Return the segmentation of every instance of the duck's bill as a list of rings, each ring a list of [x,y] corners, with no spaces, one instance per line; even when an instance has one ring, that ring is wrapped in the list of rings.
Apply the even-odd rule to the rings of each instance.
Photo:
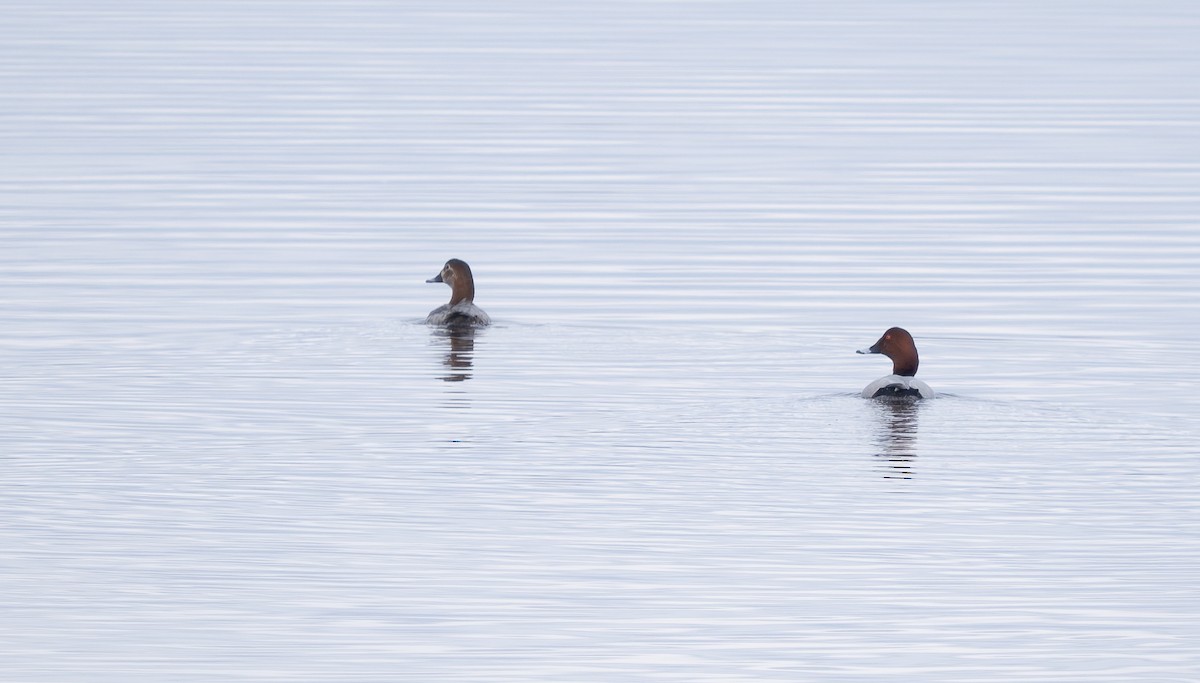
[[[441,272],[432,278],[426,280],[425,283],[440,283],[444,282]]]
[[[860,349],[855,352],[858,354],[874,354],[879,352],[872,347],[868,347],[866,348]]]

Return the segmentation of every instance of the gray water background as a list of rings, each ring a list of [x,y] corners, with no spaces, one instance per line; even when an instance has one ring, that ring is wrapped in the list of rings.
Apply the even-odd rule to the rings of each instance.
[[[347,3],[250,0],[235,2],[6,3],[0,28],[0,673],[3,681],[1194,681],[1200,679],[1200,542],[1196,339],[1200,337],[1200,8],[1188,2],[877,2]],[[910,329],[922,353],[921,375],[942,397],[913,406],[885,406],[856,396],[888,363],[853,353],[894,324]],[[469,260],[493,327],[457,339],[420,324],[449,291],[424,282],[451,256]]]

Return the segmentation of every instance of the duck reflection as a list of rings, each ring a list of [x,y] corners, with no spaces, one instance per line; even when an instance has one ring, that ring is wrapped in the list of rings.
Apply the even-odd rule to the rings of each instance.
[[[917,457],[917,418],[922,401],[908,399],[883,400],[875,399],[874,408],[878,411],[881,422],[877,440],[881,451],[876,455],[880,459],[885,478],[896,478],[911,479],[913,475],[914,463]]]
[[[435,328],[431,333],[435,341],[445,344],[447,349],[442,361],[448,372],[439,378],[447,382],[460,382],[471,378],[472,374],[475,339],[477,328],[470,326],[458,326],[454,327]]]

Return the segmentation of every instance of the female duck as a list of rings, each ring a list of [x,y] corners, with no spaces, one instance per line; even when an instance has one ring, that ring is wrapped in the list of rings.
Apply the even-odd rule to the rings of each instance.
[[[936,395],[928,385],[914,377],[918,368],[919,361],[914,339],[905,329],[894,327],[887,330],[875,344],[868,348],[857,350],[858,354],[884,354],[893,361],[893,374],[880,378],[863,389],[862,396],[866,398],[932,398]]]
[[[490,318],[484,311],[473,303],[474,293],[474,284],[471,270],[467,263],[459,259],[450,259],[436,276],[427,280],[428,283],[447,283],[452,289],[450,301],[430,312],[426,319],[426,324],[450,326],[484,326],[490,324]]]

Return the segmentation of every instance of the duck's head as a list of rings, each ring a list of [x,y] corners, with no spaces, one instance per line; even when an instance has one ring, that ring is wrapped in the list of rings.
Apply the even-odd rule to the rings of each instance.
[[[882,354],[893,360],[893,374],[904,376],[915,376],[919,365],[919,360],[915,343],[910,333],[899,327],[891,327],[872,346],[856,351],[860,354]]]
[[[429,283],[446,283],[451,287],[452,293],[450,305],[454,305],[464,302],[472,302],[474,297],[474,286],[472,273],[468,263],[459,259],[450,259],[445,264],[440,272],[432,278],[425,281]]]

